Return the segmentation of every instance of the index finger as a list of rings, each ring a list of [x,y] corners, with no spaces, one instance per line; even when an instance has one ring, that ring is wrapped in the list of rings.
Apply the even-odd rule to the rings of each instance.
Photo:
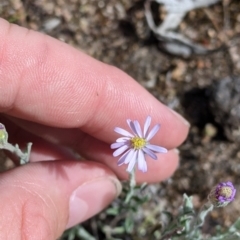
[[[128,75],[116,68],[105,64],[96,60],[64,43],[45,35],[10,24],[4,20],[0,20],[0,87],[1,91],[0,98],[0,111],[16,117],[46,125],[62,128],[79,128],[86,133],[106,142],[112,142],[116,136],[113,130],[115,126],[121,127],[125,125],[126,118],[136,119],[143,123],[147,115],[151,115],[153,122],[152,124],[159,123],[162,125],[161,132],[161,139],[156,140],[160,145],[171,148],[179,145],[186,137],[189,127],[185,122],[157,100]]]

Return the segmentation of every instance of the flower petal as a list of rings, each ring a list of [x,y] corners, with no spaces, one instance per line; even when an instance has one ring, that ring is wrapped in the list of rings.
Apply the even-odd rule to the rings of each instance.
[[[147,170],[147,166],[143,151],[141,150],[139,150],[138,153],[138,169],[142,171],[142,172],[146,172]]]
[[[151,118],[149,115],[146,119],[146,120],[144,124],[144,128],[143,137],[146,138],[146,135],[148,130],[151,123]]]
[[[133,122],[129,119],[127,119],[127,123],[131,130],[131,128],[130,123]]]
[[[132,172],[132,171],[134,167],[136,162],[136,158],[132,158],[130,161],[128,166],[127,169],[128,172]]]
[[[130,154],[132,149],[130,149],[120,157],[117,163],[118,165],[119,166],[125,163],[126,158],[128,158],[129,154]]]
[[[132,159],[136,159],[136,157],[137,151],[136,151],[132,149],[131,149],[128,155],[125,159],[125,162],[123,163],[128,164],[131,160]]]
[[[146,147],[145,146],[142,150],[153,159],[156,160],[157,160],[157,155],[149,149]]]
[[[130,138],[128,137],[121,137],[117,139],[116,142],[126,142],[130,140]]]
[[[126,137],[134,137],[132,134],[125,130],[121,128],[117,127],[116,128],[115,126],[114,131]]]
[[[166,148],[155,145],[149,144],[145,147],[155,152],[163,153],[167,153],[168,151]]]
[[[136,132],[139,138],[140,136],[142,138],[143,137],[142,132],[140,125],[138,121],[134,121],[134,123],[133,121]]]
[[[135,135],[137,135],[137,130],[136,132],[135,126],[133,122],[134,121],[129,121],[129,126],[132,131],[134,134]]]
[[[111,143],[111,147],[110,145],[111,149],[116,149],[122,147],[123,145],[127,145],[123,142],[117,142],[112,144]]]
[[[147,142],[148,141],[153,138],[156,133],[157,133],[160,128],[160,124],[156,124],[158,125],[155,125],[151,131],[149,133],[146,138]]]
[[[113,153],[114,158],[115,157],[120,155],[129,148],[127,145],[123,145],[123,146],[119,148],[115,151]]]

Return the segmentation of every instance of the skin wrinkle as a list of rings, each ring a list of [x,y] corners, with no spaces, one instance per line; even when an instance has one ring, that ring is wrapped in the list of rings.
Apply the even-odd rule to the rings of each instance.
[[[31,217],[31,213],[28,209],[30,205],[31,208],[31,201],[30,204],[28,199],[23,205],[21,209],[22,209],[21,216],[21,231],[22,239],[27,239],[32,240],[33,238],[32,239],[33,234],[32,229],[33,224],[31,226],[31,223],[35,223],[37,222],[30,222],[29,224],[28,218],[29,214]],[[45,237],[47,232],[48,234],[47,235],[51,234],[52,236],[51,232],[52,232],[50,227],[49,226],[51,225],[49,221],[46,217],[45,218],[43,213],[41,214],[36,214],[40,216],[39,218],[38,216],[38,225],[40,221],[41,226],[43,222],[46,222],[44,230],[45,234],[44,235]],[[41,227],[37,229],[38,238],[37,239],[43,239],[42,237],[40,238],[39,237],[39,230],[44,229]],[[47,228],[49,230],[46,230],[46,226]],[[42,231],[41,231],[42,233],[44,232]],[[50,238],[53,239],[53,238],[54,237]],[[29,230],[30,228],[30,232]],[[43,236],[43,234],[41,235]],[[29,239],[28,237],[29,235]],[[38,205],[39,207],[39,204]],[[35,213],[34,214],[35,216]]]
[[[17,100],[21,98],[19,97],[22,92],[22,90],[26,83],[25,78],[26,80],[26,74],[28,77],[29,72],[33,75],[32,78],[34,78],[36,73],[38,73],[39,69],[43,66],[43,68],[46,64],[46,61],[49,49],[46,43],[45,39],[45,35],[40,35],[42,36],[41,47],[39,52],[40,54],[36,56],[33,54],[34,55],[29,55],[27,51],[26,56],[21,58],[21,69],[19,70],[18,77],[16,78],[20,79],[19,81],[21,84],[16,88],[18,89],[17,93],[15,97],[14,105],[16,106]],[[32,33],[33,35],[34,31],[27,29],[24,35],[22,40],[24,43],[28,42],[28,37],[30,40]],[[33,116],[37,115],[37,109],[33,106],[31,113]],[[33,90],[36,84],[37,83],[33,81],[31,86],[33,87],[33,88],[28,90]],[[30,66],[29,63],[29,58],[33,59],[32,60]],[[27,106],[31,104],[29,103],[23,103]],[[39,78],[39,81],[43,82],[43,79]],[[18,109],[15,106],[13,110]],[[32,71],[33,68],[36,71]]]
[[[77,96],[78,94],[76,85],[80,85],[69,80],[71,76],[67,71],[62,73],[57,71],[59,69],[49,69],[47,60],[49,55],[51,55],[52,53],[49,54],[49,42],[48,44],[49,37],[41,34],[41,39],[40,44],[36,44],[42,49],[38,55],[32,61],[34,64],[31,66],[27,66],[30,64],[24,64],[24,70],[19,73],[19,77],[21,78],[21,82],[24,82],[23,86],[26,87],[25,81],[25,76],[31,74],[33,79],[35,77],[39,79],[38,84],[37,84],[33,80],[33,84],[29,84],[28,88],[32,91],[39,91],[39,87],[42,88],[44,93],[46,89],[48,93],[50,88],[54,89],[54,94],[57,89],[61,89],[65,86],[68,91],[73,92],[74,88]],[[59,108],[55,107],[51,107],[48,115],[56,116],[56,112],[59,113]],[[53,72],[58,72],[58,79],[56,80],[47,77],[50,75],[54,76]],[[24,38],[29,37],[33,31],[26,31]],[[68,118],[72,118],[72,113],[78,113],[78,110],[73,110]],[[10,109],[17,112],[16,108],[13,103]],[[80,103],[75,101],[71,106],[76,106]],[[18,98],[18,94],[16,94],[14,98],[16,103]],[[28,102],[26,102],[25,106],[33,106]],[[33,116],[37,114],[33,114],[32,110],[35,111],[36,109],[34,106],[31,111]],[[64,94],[63,96],[63,103],[69,99],[64,99]],[[22,90],[18,88],[18,92],[22,92]],[[87,90],[83,92],[89,92],[89,88]],[[86,100],[86,96],[82,98]],[[27,57],[30,54],[26,53]],[[58,80],[63,79],[62,82]],[[77,99],[73,97],[72,100]],[[65,78],[61,77],[65,75]],[[59,83],[64,83],[63,85]],[[44,101],[44,96],[42,100]]]
[[[49,204],[47,202],[41,195],[36,192],[37,191],[31,190],[31,191],[26,188],[26,187],[15,184],[11,184],[7,186],[12,187],[16,187],[17,189],[21,188],[22,189],[26,192],[31,194],[32,196],[36,197],[36,196],[40,198],[45,204],[48,208],[51,208]],[[43,195],[47,197],[48,197],[53,204],[53,207],[54,205],[56,212],[57,210],[57,209],[54,203],[54,201],[51,201],[53,200],[49,197],[50,196],[46,194],[46,193],[45,191]],[[24,181],[23,183],[25,183]]]
[[[32,232],[29,233],[29,238],[25,236],[26,234],[27,233],[23,231],[30,228],[28,227],[31,227],[31,225],[29,225],[28,217],[27,217],[30,213],[30,217],[32,212],[28,212],[30,211],[26,208],[29,206],[29,202],[30,198],[28,196],[27,200],[24,200],[24,201],[21,208],[19,208],[19,206],[17,203],[20,201],[22,201],[22,199],[17,200],[17,199],[11,200],[13,199],[9,199],[9,203],[8,206],[12,206],[11,211],[12,211],[13,207],[16,211],[16,214],[12,214],[14,215],[16,220],[12,219],[6,222],[15,222],[19,223],[19,227],[15,226],[15,229],[19,229],[19,230],[21,233],[21,239],[27,240],[26,239],[32,240],[33,239],[32,236],[30,236]],[[45,219],[46,224],[44,224],[44,226],[48,226],[48,229],[50,229],[50,223],[45,216],[45,214],[43,213],[41,214],[40,212],[41,219]],[[9,231],[8,229],[6,233],[6,227],[4,229],[4,234],[5,232],[7,237],[8,236],[12,236],[12,231],[13,233],[12,226],[13,225],[9,225]],[[23,187],[22,189],[31,194],[34,193],[27,190],[27,189]],[[34,201],[30,201],[30,207],[32,207],[32,202],[35,204],[36,200]],[[43,202],[44,201],[42,197],[38,198],[37,199],[42,199],[39,201]],[[20,234],[15,234],[15,236],[20,236]],[[33,195],[39,197],[39,195],[37,194]],[[39,210],[39,205],[38,203],[38,208],[35,208]],[[39,230],[41,230],[41,228],[37,230],[39,234]],[[16,187],[16,185],[11,185],[14,187]],[[49,230],[48,232],[50,233],[51,231]],[[34,197],[35,200],[37,198]],[[9,238],[5,238],[3,239],[7,239]],[[4,222],[6,220],[5,218]],[[42,222],[43,221],[39,222],[42,223]],[[20,212],[18,211],[21,210]]]
[[[63,229],[67,221],[67,214],[68,198],[71,194],[72,193],[71,184],[70,184],[69,188],[68,186],[64,184],[61,190],[62,190],[62,194],[64,194],[59,200],[54,198],[56,202],[56,206],[58,206],[58,212],[54,211],[52,211],[52,207],[50,203],[51,211],[48,211],[45,206],[47,205],[38,197],[42,197],[37,194],[40,192],[41,195],[42,191],[43,190],[39,191],[38,190],[39,186],[38,188],[39,183],[42,186],[45,182],[45,180],[43,184],[40,178],[38,183],[38,179],[34,177],[33,181],[37,182],[37,183],[38,184],[31,184],[33,183],[28,184],[30,179],[28,175],[31,174],[26,170],[26,174],[28,174],[23,177],[27,178],[26,181],[22,181],[24,190],[19,191],[21,196],[27,194],[22,194],[22,192],[26,191],[28,196],[30,191],[29,187],[34,190],[29,194],[33,195],[37,195],[38,196],[33,198],[37,199],[32,202],[36,204],[39,201],[40,205],[44,204],[44,208],[43,208],[45,212],[52,212],[53,216],[59,217],[58,218],[58,220],[60,222],[56,222],[56,218],[50,218],[51,224],[50,226],[54,226],[54,231],[57,235],[58,234],[60,233],[61,229]],[[85,169],[89,172],[90,169],[91,171],[90,176],[83,171],[83,174],[77,178],[78,177],[73,177],[77,179],[78,179],[79,182],[74,183],[75,181],[72,184],[74,184],[72,187],[74,189],[88,180],[85,179],[91,180],[90,181],[96,177],[96,178],[100,179],[101,177],[106,178],[106,176],[109,176],[108,170],[104,168],[90,168],[90,165],[95,166],[98,164],[88,163],[84,164],[82,162],[79,167],[81,169]],[[9,188],[10,192],[16,192],[15,188],[20,188],[19,185],[20,183],[21,185],[21,181],[15,181]],[[48,192],[55,192],[54,196],[58,195],[58,190],[61,185],[61,179],[59,183],[59,181],[56,181],[60,184],[56,186],[56,190],[54,189],[49,189]],[[67,168],[74,168],[75,164],[76,165],[80,165],[75,162],[73,167],[72,164],[67,163],[66,169]],[[59,206],[63,206],[61,208],[63,212],[62,216],[59,212]],[[32,164],[28,165],[23,167],[27,168],[31,168],[32,167],[29,165],[34,165],[35,164]],[[27,198],[31,200],[33,197],[28,197],[27,195]],[[46,199],[44,195],[43,194],[44,200],[47,200],[49,199]],[[35,169],[38,173],[40,169]],[[26,197],[22,199],[22,203],[26,198]],[[17,201],[17,203],[21,204],[21,201]],[[54,179],[50,178],[53,182],[54,184]],[[0,192],[4,192],[3,191],[1,187]],[[34,220],[35,215],[32,215]],[[49,238],[44,237],[44,240]],[[69,175],[71,172],[67,171]],[[32,231],[29,225],[30,230],[28,231]],[[56,166],[56,163],[52,164]],[[13,178],[9,178],[9,182],[11,179]],[[40,190],[44,188],[40,187]],[[33,170],[31,173],[34,174]],[[41,223],[38,224],[41,226]],[[34,192],[38,191],[38,193]],[[64,199],[65,197],[66,195],[66,199]],[[39,175],[42,176],[44,175]]]
[[[51,47],[48,58],[48,62],[49,66],[42,67],[43,73],[38,71],[38,74],[49,74],[47,67],[51,69],[59,68],[59,73],[55,76],[51,76],[44,80],[56,79],[64,83],[64,77],[69,81],[75,82],[68,85],[70,92],[65,89],[57,89],[55,94],[50,95],[41,89],[33,94],[27,94],[31,89],[27,86],[22,89],[22,94],[18,100],[18,117],[20,117],[22,111],[29,122],[34,121],[56,127],[58,127],[62,135],[53,129],[52,134],[58,137],[63,141],[68,143],[69,139],[65,139],[65,132],[60,130],[66,127],[66,138],[75,138],[79,139],[77,135],[72,129],[77,127],[85,132],[94,131],[94,137],[100,141],[92,141],[96,144],[91,144],[92,138],[88,140],[89,144],[86,148],[86,155],[90,151],[94,153],[90,157],[100,159],[98,152],[103,156],[100,161],[113,168],[115,163],[108,145],[102,149],[101,143],[106,142],[110,143],[114,141],[117,135],[113,132],[114,126],[126,125],[126,118],[138,119],[141,122],[149,112],[149,104],[156,110],[153,113],[154,122],[162,123],[161,136],[155,140],[161,145],[168,148],[172,148],[179,144],[185,137],[187,130],[175,117],[169,110],[155,99],[134,80],[126,74],[115,68],[101,63],[54,39],[44,37],[48,40]],[[13,50],[21,45],[26,48],[24,49],[24,55],[19,57],[19,61],[23,56],[32,55],[40,56],[38,52],[42,37],[37,33],[34,32],[34,36],[27,35],[32,38],[28,40],[29,45],[21,43],[22,39],[21,28],[15,26],[16,34],[20,38],[14,42]],[[99,95],[107,91],[108,96],[103,96],[102,104],[104,104],[104,112],[99,109],[96,113],[91,112],[91,106],[82,105],[81,101],[85,95],[89,103],[98,105],[94,101],[98,100],[97,92]],[[105,89],[99,92],[99,86],[94,88],[94,83],[101,84],[101,80],[108,81],[117,93],[113,96],[114,92]],[[33,105],[39,110],[39,116],[32,116],[25,107],[25,103]],[[68,102],[60,108],[56,110],[55,117],[49,116],[49,108],[53,108],[60,101],[61,105],[64,100]],[[44,135],[44,126],[36,123],[36,128],[29,127],[30,132],[37,134],[36,129],[40,130],[39,136]],[[28,79],[26,79],[25,85],[34,81],[36,88],[40,83],[39,79],[33,79],[31,72]],[[124,169],[114,169],[117,174],[123,174]],[[72,97],[72,95],[75,99],[77,92],[79,104]],[[83,135],[85,143],[89,135]],[[92,129],[94,121],[95,118],[95,125],[97,129]],[[78,112],[79,116],[74,116],[74,112]],[[174,136],[174,139],[170,139],[169,135]],[[86,89],[82,89],[84,85],[87,85]],[[73,95],[71,91],[73,88],[75,91]],[[171,159],[164,159],[169,163]],[[44,101],[44,96],[49,98]],[[28,124],[26,124],[26,130],[28,130]],[[171,131],[174,127],[177,131]],[[61,88],[64,84],[56,87]],[[66,71],[65,76],[62,70]],[[113,98],[109,99],[112,93]],[[92,125],[88,127],[88,122]],[[21,135],[25,135],[24,130]],[[164,118],[165,123],[161,122]],[[66,114],[67,111],[72,114]],[[107,102],[103,103],[104,99]],[[104,121],[104,118],[109,118]],[[81,124],[85,125],[82,128]],[[38,119],[32,119],[33,117]]]
[[[38,43],[36,44],[39,50],[37,53],[37,55],[33,54],[34,63],[31,67],[26,68],[26,71],[25,69],[27,80],[28,78],[27,84],[23,84],[23,87],[27,87],[29,91],[33,93],[41,91],[42,92],[48,92],[52,89],[60,89],[55,87],[60,83],[58,81],[58,84],[50,78],[49,80],[48,75],[52,74],[51,73],[51,71],[57,71],[56,69],[52,69],[50,70],[48,67],[48,56],[50,52],[50,49],[48,41],[48,37],[45,35],[41,35],[41,44]],[[38,119],[38,113],[33,114],[33,111],[37,111],[37,109],[29,102],[30,101],[21,103],[28,107],[28,111],[27,115],[29,115],[29,111],[31,108],[31,115],[33,115],[33,119]],[[38,79],[38,81],[29,81],[29,75],[32,76],[29,74],[33,74],[32,78]],[[34,31],[30,31],[25,35],[27,41],[27,35],[29,35],[34,34]],[[48,114],[51,115],[55,112],[53,107],[51,110]],[[46,101],[44,97],[42,99],[42,106],[44,106]],[[24,78],[20,80],[24,83]]]
[[[10,99],[12,99],[11,103],[8,107],[4,107],[8,110],[4,110],[4,112],[9,113],[15,110],[16,109],[15,105],[17,101],[18,98],[19,100],[19,95],[22,91],[22,86],[24,86],[25,80],[25,75],[30,71],[28,70],[34,68],[39,69],[35,66],[40,64],[39,68],[44,63],[46,58],[48,54],[44,47],[43,46],[41,53],[40,57],[42,55],[44,56],[42,57],[32,58],[32,65],[31,63],[29,67],[29,63],[28,59],[29,55],[28,54],[26,58],[21,58],[21,63],[20,67],[16,68],[15,64],[14,66],[14,70],[12,71],[5,67],[7,73],[8,72],[16,72],[17,76],[16,79],[20,79],[19,80],[17,85],[15,81],[12,85],[14,86],[14,90],[15,90]],[[16,26],[11,24],[8,24],[9,28],[8,34],[9,38],[5,36],[6,39],[10,38],[8,42],[12,42],[12,36],[11,32],[15,32],[12,29],[16,28]],[[28,37],[34,32],[32,30],[24,29],[24,38],[26,38],[26,41],[23,41],[24,43],[28,41]],[[16,49],[19,50],[13,55],[13,59],[11,59],[11,62],[19,62],[14,60],[17,58],[19,57],[17,56],[25,53],[22,53],[20,49]],[[8,53],[9,51],[11,54],[11,49],[14,47],[9,43],[4,45],[4,51]],[[12,69],[14,65],[10,65],[10,69]],[[43,36],[42,40],[46,36],[42,35]],[[35,107],[33,109],[36,111]],[[5,55],[3,52],[3,56]],[[9,63],[7,63],[8,67]],[[45,44],[42,45],[45,46]]]
[[[31,194],[35,197],[37,196],[38,197],[43,201],[48,208],[54,208],[55,212],[58,212],[57,206],[56,205],[52,198],[50,196],[45,190],[45,189],[41,184],[31,183],[33,182],[22,181],[18,181],[16,180],[12,182],[12,179],[10,183],[10,181],[1,181],[5,184],[3,185],[8,185],[9,187],[13,187],[18,189],[20,188],[27,192]],[[22,186],[23,184],[33,186],[34,186],[36,190],[37,187],[39,191],[40,189],[42,194],[45,198],[44,198],[36,191],[31,188],[31,190],[30,190],[26,187]],[[50,206],[49,202],[53,204]],[[48,201],[46,200],[48,197]]]
[[[89,117],[89,121],[87,122],[87,126],[83,125],[80,127],[87,129],[88,135],[92,135],[93,136],[98,135],[106,129],[108,129],[108,127],[106,127],[109,123],[110,122],[110,118],[109,117],[105,117],[105,115],[103,114],[97,117],[98,118],[104,117],[104,121],[100,121],[103,122],[101,126],[100,125],[98,129],[94,123],[94,128],[92,128],[92,125],[91,120],[92,118],[95,122],[96,120],[96,116],[94,116],[96,112],[100,112],[97,110],[102,106],[104,106],[103,102],[110,102],[106,99],[112,99],[110,98],[115,97],[115,93],[118,93],[120,96],[122,91],[118,92],[120,91],[115,89],[117,88],[111,87],[111,81],[109,80],[104,79],[104,82],[101,78],[101,81],[99,80],[98,89],[100,85],[101,86],[101,89],[96,91],[99,92],[97,101],[94,102],[96,102],[94,105],[94,110],[92,110],[92,116]],[[95,128],[96,130],[93,131],[91,130]],[[112,67],[116,69],[118,68]]]
[[[97,107],[95,103],[93,100],[95,97],[95,86],[94,88],[90,90],[87,86],[84,86],[84,90],[81,91],[88,93],[88,96],[82,95],[79,103],[79,94],[79,87],[82,87],[82,85],[73,82],[69,81],[66,81],[67,85],[66,88],[66,92],[71,92],[71,99],[66,98],[62,97],[59,102],[59,110],[63,109],[62,108],[62,106],[66,105],[71,105],[71,108],[67,111],[65,111],[63,115],[67,116],[66,117],[66,122],[70,117],[70,119],[74,118],[78,118],[80,105],[90,105],[92,110],[93,109],[97,109],[98,105]],[[89,119],[86,119],[86,121],[82,121],[82,125],[86,124],[91,126],[91,122],[92,116],[89,116]],[[69,104],[69,100],[71,100],[71,104]],[[59,114],[60,111],[58,111],[58,116]],[[67,113],[72,113],[70,114],[65,114]],[[76,124],[76,128],[77,126],[79,124]],[[60,90],[63,91],[63,89]]]
[[[7,42],[7,38],[2,38],[4,39],[3,42],[0,34],[1,41],[0,42],[2,42],[2,46],[0,54],[0,75],[3,75],[3,71],[4,72],[2,68],[4,62],[3,58],[4,60],[4,56],[5,54],[3,53],[7,52],[7,46],[8,46]],[[2,111],[0,112],[7,113],[13,109],[14,98],[13,101],[8,105],[10,106],[1,106],[1,108],[4,108],[0,110]],[[4,36],[9,35],[10,35],[12,27],[12,26],[13,25],[9,24],[8,23],[6,33],[3,33]],[[1,80],[0,78],[0,82],[1,84]]]
[[[108,109],[112,110],[110,109],[112,108],[117,110],[115,111],[113,111],[112,114],[114,116],[127,115],[127,111],[125,115],[125,112],[126,108],[120,111],[118,111],[119,107],[119,105],[124,105],[124,99],[129,97],[131,93],[129,94],[127,89],[125,87],[122,80],[119,81],[122,87],[117,87],[112,83],[114,82],[109,81],[108,88],[108,90],[110,89],[110,91],[108,91],[106,93],[106,99],[110,99],[107,101],[106,101],[108,104]],[[108,117],[105,126],[108,126],[104,129],[109,129],[109,127],[111,123],[111,118]],[[119,100],[112,103],[111,100],[112,99],[113,99],[116,98]],[[115,79],[115,82],[119,80],[117,79]],[[129,101],[129,106],[131,103],[131,101]],[[120,117],[119,119],[121,119]]]
[[[9,187],[14,187],[23,189],[26,192],[33,196],[32,200],[33,199],[40,199],[44,206],[48,206],[46,207],[50,209],[54,208],[56,214],[52,216],[57,216],[57,212],[58,212],[56,205],[52,199],[47,193],[48,192],[44,191],[43,197],[37,192],[32,189],[30,190],[27,188],[23,186],[11,184]],[[27,213],[31,215],[31,211],[30,213],[28,209],[27,210],[29,199],[30,201],[30,197],[28,197],[27,200],[25,200],[21,208],[21,212],[19,215],[21,218],[21,224],[20,222],[21,227],[22,239],[32,239],[30,235],[29,234],[30,238],[26,238],[25,235],[26,233],[22,230],[25,230],[29,228],[28,223],[25,223],[26,219],[27,220],[26,214]],[[42,220],[43,219],[44,219],[46,223],[45,226],[50,226],[51,224],[48,219],[42,211],[42,214],[40,214]],[[49,200],[48,202],[45,198],[48,198],[52,204],[50,207]],[[35,200],[30,202],[31,205],[33,201],[35,205],[35,203],[37,201],[38,203],[38,200],[37,200]],[[34,185],[39,187],[39,185],[35,184],[31,184],[29,185]],[[22,182],[25,184],[30,184],[27,182]],[[40,187],[40,189],[44,189],[42,188]],[[19,208],[19,206],[16,207]]]
[[[144,115],[149,114],[149,103],[154,108],[159,108],[159,112],[163,112],[166,108],[151,97],[149,93],[138,85],[131,77],[114,67],[110,67],[91,58],[62,43],[57,43],[54,39],[45,36],[49,44],[49,46],[55,44],[49,51],[48,62],[50,68],[58,67],[59,71],[57,75],[52,76],[52,82],[55,78],[62,78],[62,70],[65,64],[65,78],[72,83],[65,86],[70,92],[64,89],[58,89],[55,93],[50,95],[46,92],[38,91],[37,94],[31,94],[26,97],[23,93],[31,90],[27,84],[32,85],[27,81],[35,81],[35,87],[40,86],[43,79],[32,80],[32,74],[26,80],[25,85],[21,86],[22,90],[17,103],[18,113],[16,110],[11,112],[12,115],[27,119],[30,121],[35,121],[57,127],[75,128],[80,127],[85,132],[90,133],[94,131],[94,137],[107,142],[113,142],[113,135],[110,130],[114,128],[113,124],[120,125],[127,117],[132,118],[137,118],[140,122]],[[101,90],[106,79],[118,90],[115,96],[111,99],[105,95],[102,100],[98,100],[94,97],[98,91],[100,97],[105,90]],[[42,39],[39,32],[34,34],[28,47],[33,50],[33,54],[38,54],[37,50],[33,49],[34,42],[38,50]],[[167,119],[171,129],[172,125],[170,120],[174,118],[166,111],[163,117],[155,111],[155,119],[156,115],[161,123],[163,118]],[[28,110],[28,105],[35,108],[31,111],[39,110],[34,116]],[[104,105],[104,111],[100,111],[96,114],[92,109],[99,110],[100,104]],[[60,102],[62,104],[61,108],[56,109],[54,102]],[[81,99],[86,98],[89,108],[85,104],[81,105]],[[60,59],[61,53],[67,55],[68,63],[64,58]],[[162,146],[173,145],[177,145],[166,140],[167,144]],[[90,64],[92,60],[92,68],[86,69],[84,68]],[[176,128],[183,126],[175,121]],[[30,55],[30,50],[26,49],[25,55]],[[165,130],[164,132],[168,137],[170,130]],[[44,76],[48,70],[42,69]],[[119,108],[119,113],[114,114],[115,110]],[[186,129],[179,131],[179,136],[182,131],[186,133]],[[114,93],[109,90],[108,96]],[[94,122],[97,129],[93,129]],[[77,64],[72,64],[74,59]],[[101,87],[94,85],[99,83]],[[86,113],[82,116],[80,116],[82,112]],[[16,27],[16,31],[21,31]],[[37,36],[41,39],[37,41]],[[83,90],[81,86],[86,86]],[[49,102],[54,103],[49,106]],[[121,107],[120,103],[126,107]],[[71,112],[71,114],[66,114],[66,112]],[[172,133],[175,137],[177,133]],[[58,50],[62,48],[63,52]],[[51,77],[49,75],[48,82]],[[57,79],[60,83],[61,79]],[[71,90],[75,90],[73,94]],[[37,98],[41,98],[40,102]]]
[[[124,115],[128,115],[131,116],[128,114],[130,111],[135,112],[141,112],[145,109],[148,109],[149,102],[146,103],[146,102],[142,100],[142,96],[136,95],[131,91],[133,89],[130,89],[126,86],[125,85],[122,79],[116,79],[117,82],[118,80],[118,87],[113,87],[117,89],[115,93],[110,97],[115,98],[116,98],[116,95],[120,96],[117,98],[123,100],[121,101],[115,102],[115,104],[112,108],[119,109],[119,106],[124,105],[121,103],[128,102],[128,108],[126,108],[126,111]],[[120,114],[122,115],[123,113],[121,112]],[[126,98],[127,100],[127,101],[125,100]],[[118,124],[117,122],[116,125]]]
[[[12,225],[6,225],[8,226],[4,226],[4,233],[7,234],[4,236],[6,237],[1,239],[9,239],[8,237],[13,230],[12,227]],[[10,206],[16,206],[16,200],[14,199],[9,198],[8,201],[9,201],[8,203]],[[11,222],[11,223],[15,222],[15,218],[16,219],[18,220],[18,216],[16,215],[15,217],[15,214],[13,218],[10,219],[12,220],[7,219],[9,220],[4,219],[5,222]],[[3,231],[2,229],[0,232],[0,235]],[[17,207],[14,208],[17,209]],[[11,204],[12,201],[12,205]],[[7,232],[6,230],[7,228]],[[1,238],[1,234],[0,236]]]
[[[2,41],[2,37],[1,39],[2,45],[1,43],[2,47],[0,51],[0,67],[2,64],[3,54],[4,48],[5,50],[6,40],[8,38],[4,38],[4,41]],[[7,29],[6,33],[2,33],[2,35],[7,36],[5,35],[9,35],[11,27],[11,25],[7,25]],[[1,34],[0,36],[1,37]]]
[[[83,82],[83,84],[82,85],[81,81],[75,82],[75,83],[70,80],[68,82],[68,87],[67,92],[71,92],[71,99],[75,101],[71,104],[73,110],[67,111],[72,113],[68,117],[69,118],[73,118],[72,114],[73,112],[77,114],[75,115],[78,119],[80,105],[85,106],[85,105],[89,105],[91,107],[92,115],[88,115],[88,120],[87,118],[84,122],[82,118],[82,126],[88,126],[90,125],[89,129],[91,130],[92,129],[91,124],[91,120],[94,119],[94,114],[96,113],[98,106],[98,101],[96,101],[96,92],[100,92],[99,87],[103,88],[103,84],[98,84],[98,81],[95,81],[95,84],[93,85],[84,84],[87,79],[87,77],[85,81],[85,77],[81,73],[80,77]],[[81,96],[80,103],[79,101],[78,97],[80,88],[84,90],[81,90],[80,94],[82,94]],[[65,99],[69,106],[69,99]],[[78,121],[75,122],[79,122],[79,119]],[[78,99],[78,100],[74,100],[77,99]],[[77,123],[76,126],[77,128]]]
[[[50,75],[54,77],[46,81],[47,80],[43,81],[48,78],[46,77],[42,76],[44,89],[43,93],[44,92],[48,92],[49,96],[53,94],[57,95],[58,90],[60,92],[65,90],[66,88],[66,92],[71,92],[71,99],[76,101],[72,103],[72,106],[77,105],[77,97],[75,97],[79,94],[76,92],[76,88],[75,84],[71,82],[68,72],[58,72],[58,79],[54,79],[55,74],[51,73],[47,75]],[[62,108],[66,103],[69,99],[66,98],[65,95],[61,95],[63,96],[58,100],[58,105],[52,106],[48,114],[54,117],[56,113],[60,112]],[[73,110],[65,111],[65,114],[70,116],[68,117],[71,118],[74,113],[78,113],[74,108]],[[57,70],[53,70],[56,71],[57,73]]]
[[[25,230],[25,226],[26,224],[24,220],[26,218],[25,215],[26,215],[24,209],[26,208],[25,205],[27,203],[24,203],[21,208],[22,212],[21,210],[21,214],[19,214],[21,219],[20,221],[21,231],[21,236],[22,234],[21,238],[24,239],[26,239],[25,235],[26,235],[25,231],[23,230]]]
[[[80,128],[87,129],[88,135],[94,135],[99,133],[104,130],[105,124],[106,126],[106,121],[102,121],[105,123],[103,124],[97,128],[95,122],[96,122],[95,118],[96,118],[95,114],[102,108],[102,105],[104,108],[105,97],[103,96],[108,96],[108,86],[107,88],[105,87],[109,85],[109,81],[108,81],[105,79],[98,79],[96,82],[96,88],[93,93],[94,103],[92,107],[91,105],[92,110],[92,114],[93,115],[89,116],[89,120],[84,123]],[[99,116],[104,116],[104,113]],[[107,120],[106,116],[105,119]],[[94,131],[92,130],[93,128],[94,130]],[[94,93],[95,91],[95,95]]]

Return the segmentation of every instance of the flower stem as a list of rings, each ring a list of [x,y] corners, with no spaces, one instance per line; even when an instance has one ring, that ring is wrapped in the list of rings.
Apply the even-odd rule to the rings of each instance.
[[[208,202],[204,204],[201,208],[199,212],[195,217],[192,222],[190,228],[191,232],[190,233],[190,237],[194,237],[197,233],[197,232],[199,229],[204,223],[205,219],[208,214],[208,213],[212,211],[214,207],[214,205]]]
[[[130,203],[129,202],[132,198],[134,194],[134,190],[136,185],[135,174],[135,168],[130,172],[129,177],[129,192],[128,192],[124,202],[126,204]]]
[[[20,158],[20,165],[22,165],[28,163],[29,161],[30,154],[32,143],[28,143],[27,145],[27,149],[26,152],[22,152],[22,151],[19,147],[17,143],[15,146],[7,142],[5,142],[1,147],[0,145],[0,149],[4,149],[7,150],[16,155]]]

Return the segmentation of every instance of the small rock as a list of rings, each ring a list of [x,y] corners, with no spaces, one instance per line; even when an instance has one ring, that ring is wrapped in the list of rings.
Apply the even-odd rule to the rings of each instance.
[[[209,123],[207,123],[204,128],[204,137],[202,141],[205,143],[208,143],[211,139],[217,135],[217,129],[213,124]]]
[[[186,63],[183,61],[180,60],[176,62],[176,66],[174,70],[172,72],[172,78],[178,81],[181,81],[185,73],[186,73],[187,67]]]
[[[22,1],[20,0],[11,0],[10,3],[11,1],[14,10],[18,10],[22,8],[23,6]]]
[[[51,18],[44,22],[43,26],[45,31],[47,32],[51,31],[57,27],[61,24],[61,20],[58,18]]]

